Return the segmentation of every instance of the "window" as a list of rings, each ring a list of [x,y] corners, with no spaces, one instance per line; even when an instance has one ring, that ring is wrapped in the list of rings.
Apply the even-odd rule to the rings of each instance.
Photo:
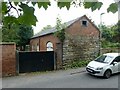
[[[108,63],[112,60],[113,60],[114,57],[110,56],[103,55],[95,59],[95,61],[103,63]]]
[[[88,26],[88,22],[86,20],[82,20],[82,26],[88,27],[86,26]]]
[[[32,45],[32,51],[34,51],[34,45]]]
[[[49,41],[47,44],[47,51],[53,51],[53,44]]]
[[[39,44],[37,44],[37,51],[39,51]]]
[[[116,57],[114,61],[116,62],[120,62],[120,56]]]

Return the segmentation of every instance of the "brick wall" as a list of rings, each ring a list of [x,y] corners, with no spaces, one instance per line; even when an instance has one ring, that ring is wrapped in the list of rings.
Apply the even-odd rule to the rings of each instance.
[[[47,44],[50,40],[51,43],[53,43],[53,49],[55,52],[56,48],[56,43],[59,43],[60,42],[58,38],[57,37],[56,38],[54,34],[50,34],[48,35],[39,37],[31,39],[30,41],[30,45],[31,51],[36,51],[36,49],[35,49],[38,44],[39,46],[39,51],[47,51]],[[32,47],[36,47],[34,48],[32,50]]]
[[[48,34],[50,35],[42,36],[40,39],[40,44],[41,48],[40,46],[40,51],[46,51],[47,49],[47,43],[50,41],[53,45],[53,49],[55,52],[56,48],[56,43],[59,43],[60,42],[58,38],[53,34]]]
[[[66,33],[73,36],[86,36],[91,37],[95,36],[98,37],[100,33],[98,29],[85,17],[83,17],[81,18],[67,28]],[[82,20],[87,20],[88,23],[87,26],[84,26],[81,24]]]
[[[38,37],[39,38],[35,38],[31,40],[30,41],[30,51],[37,51],[37,47],[36,49],[37,46],[40,42],[40,38]],[[39,47],[40,47],[40,46],[39,45]],[[40,48],[39,49],[40,51]]]
[[[4,43],[0,44],[0,49],[3,49],[1,50],[0,51],[3,51],[1,52],[0,52],[2,56],[1,59],[3,60],[0,60],[1,61],[0,64],[2,63],[2,75],[3,77],[6,76],[16,75],[16,54],[15,56],[16,50],[16,45],[13,43]]]

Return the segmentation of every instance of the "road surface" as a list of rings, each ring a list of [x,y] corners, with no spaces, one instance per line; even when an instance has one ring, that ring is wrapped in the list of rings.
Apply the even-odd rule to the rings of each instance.
[[[12,77],[3,78],[2,83],[2,87],[5,88],[118,88],[119,78],[120,78],[119,76],[120,74],[117,74],[110,77],[112,78],[106,79],[99,77],[95,77],[88,74],[85,70],[85,68],[78,68],[80,69],[75,69],[65,70],[55,71],[42,74],[28,74]]]

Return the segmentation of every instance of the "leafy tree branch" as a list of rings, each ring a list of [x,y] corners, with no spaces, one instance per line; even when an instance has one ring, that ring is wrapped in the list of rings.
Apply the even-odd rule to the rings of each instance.
[[[20,23],[25,24],[30,26],[32,25],[36,26],[37,19],[35,15],[34,16],[34,11],[35,11],[34,7],[37,3],[37,5],[39,8],[43,7],[46,11],[48,7],[49,8],[50,5],[51,7],[51,1],[49,0],[45,0],[43,3],[43,0],[41,0],[38,2],[33,2],[30,0],[24,0],[24,3],[23,1],[21,2],[16,2],[13,0],[12,1],[11,3],[11,0],[8,0],[8,4],[7,2],[2,2],[2,12],[3,16],[2,14],[3,17],[10,12],[12,8],[15,9],[18,15],[18,18],[16,18],[19,23],[22,24]],[[84,0],[57,0],[56,3],[57,1],[57,5],[61,10],[61,8],[66,7],[68,11],[70,9],[71,5],[75,5],[73,6],[78,7],[84,6],[85,9],[91,9],[93,11],[98,10],[96,9],[100,10],[100,9],[104,3],[105,2],[98,2],[98,0],[95,1],[97,2],[86,2],[86,0],[82,1]],[[107,10],[107,12],[109,12],[116,13],[118,10],[118,4],[116,3],[111,3]],[[34,6],[29,6],[28,3],[30,3]],[[17,9],[16,6],[20,8],[21,9]],[[12,5],[14,4],[15,6]],[[29,15],[29,19],[28,17]]]
[[[20,16],[19,13],[19,12],[16,7],[13,6],[11,1],[9,0],[8,1],[8,2],[10,6],[7,12],[5,13],[9,13],[10,12],[12,8],[16,10],[18,17]]]

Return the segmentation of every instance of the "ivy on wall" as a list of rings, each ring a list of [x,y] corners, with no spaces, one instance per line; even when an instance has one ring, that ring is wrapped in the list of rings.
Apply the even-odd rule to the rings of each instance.
[[[56,21],[56,26],[57,32],[54,33],[56,37],[57,36],[59,39],[62,43],[63,43],[65,39],[65,32],[66,24],[65,23],[63,24],[61,23],[61,19],[58,17]]]
[[[58,37],[61,42],[64,42],[65,38],[65,29],[62,29],[62,30],[55,32],[55,35]]]

